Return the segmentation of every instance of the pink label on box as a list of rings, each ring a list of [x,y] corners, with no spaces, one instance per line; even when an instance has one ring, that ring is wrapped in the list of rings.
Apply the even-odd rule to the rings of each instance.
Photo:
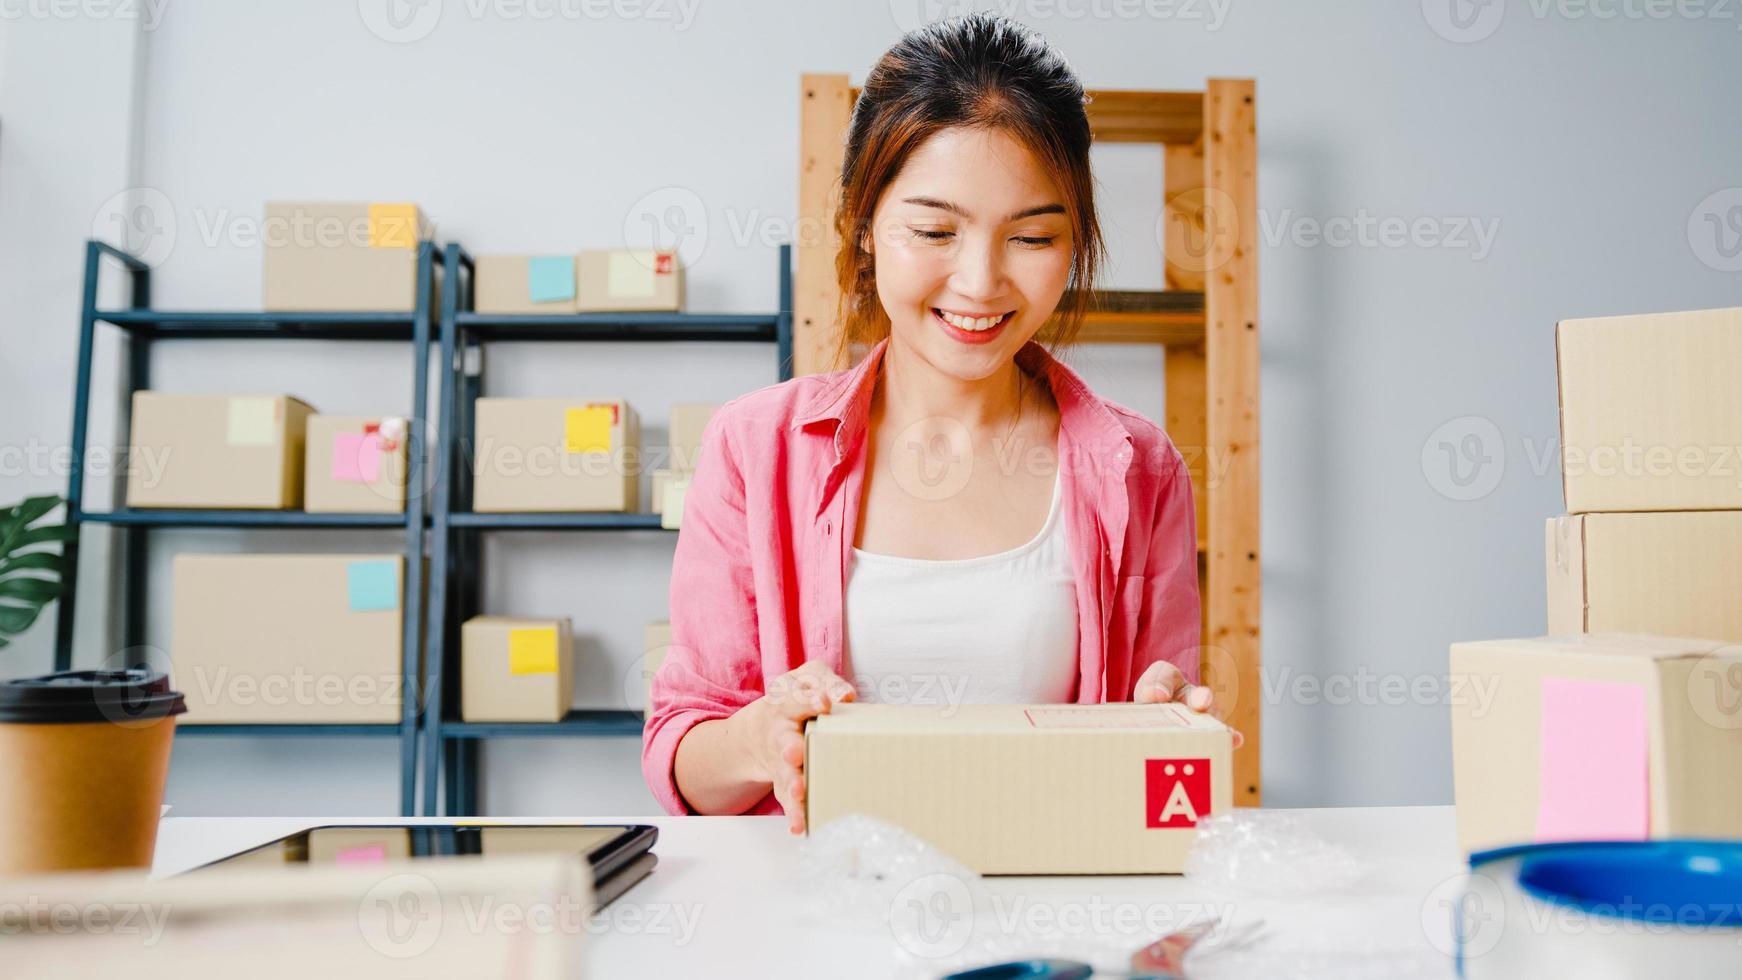
[[[373,843],[341,849],[336,853],[336,863],[343,865],[368,865],[384,863],[387,858],[386,845],[382,843]]]
[[[331,478],[338,482],[374,482],[380,476],[380,455],[383,447],[380,435],[374,431],[366,434],[336,433],[331,464]]]
[[[1649,835],[1648,722],[1645,693],[1641,685],[1549,676],[1541,679],[1540,704],[1539,793],[1536,833],[1537,842],[1592,840],[1643,840]]]
[[[1164,728],[1186,727],[1186,723],[1179,715],[1177,706],[1168,704],[1122,707],[1076,707],[1070,706],[1029,708],[1024,711],[1031,725],[1036,728],[1090,728],[1097,729]]]

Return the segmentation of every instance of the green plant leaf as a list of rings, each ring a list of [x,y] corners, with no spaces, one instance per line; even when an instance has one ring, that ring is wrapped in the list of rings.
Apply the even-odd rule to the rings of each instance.
[[[36,603],[46,603],[58,598],[61,590],[59,581],[23,576],[0,578],[0,597]]]
[[[43,608],[43,604],[33,604],[22,606],[0,604],[0,637],[15,636],[27,630],[35,622]]]
[[[0,577],[15,572],[28,570],[52,572],[58,575],[64,570],[63,556],[57,552],[45,551],[37,551],[15,554],[0,560]]]
[[[58,550],[47,550],[41,546],[76,542],[76,529],[64,524],[39,523],[64,501],[57,496],[37,496],[0,511],[0,649],[13,637],[29,628],[36,622],[46,605],[60,597],[63,591],[64,555]]]

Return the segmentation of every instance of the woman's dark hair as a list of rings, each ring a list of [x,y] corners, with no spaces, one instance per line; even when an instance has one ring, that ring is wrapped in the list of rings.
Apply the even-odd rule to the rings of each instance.
[[[1083,86],[1062,55],[1034,31],[997,14],[977,12],[934,23],[904,35],[873,67],[853,108],[847,137],[835,229],[841,241],[835,267],[841,297],[838,366],[853,345],[871,344],[887,336],[892,325],[876,294],[873,256],[860,248],[881,194],[899,174],[909,156],[932,135],[953,127],[996,129],[1028,148],[1064,194],[1073,247],[1072,273],[1054,320],[1043,328],[1038,338],[1055,350],[1069,344],[1079,330],[1107,251],[1095,209],[1089,151],[1091,135]]]

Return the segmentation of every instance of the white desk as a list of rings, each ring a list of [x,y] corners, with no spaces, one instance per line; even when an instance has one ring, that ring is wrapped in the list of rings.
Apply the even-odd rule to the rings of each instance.
[[[1365,949],[1372,976],[1451,976],[1450,907],[1464,863],[1456,848],[1450,806],[1298,810],[1319,837],[1357,849],[1372,864],[1364,887],[1346,894],[1285,899],[1211,895],[1180,876],[998,877],[984,879],[986,891],[999,905],[1001,922],[1048,923],[1069,944],[1139,946],[1157,937],[1149,930],[1158,919],[1179,922],[1213,908],[1236,920],[1263,919],[1271,945],[1321,951],[1307,957],[1328,975],[1363,975],[1347,968],[1352,948]],[[502,822],[650,823],[660,827],[658,869],[605,910],[597,931],[586,938],[590,976],[610,980],[622,977],[916,977],[937,975],[937,961],[914,955],[913,942],[899,943],[886,922],[818,919],[799,875],[800,840],[787,834],[783,817],[732,817],[591,818],[571,821],[529,818]],[[396,823],[388,819],[239,818],[168,818],[162,823],[154,871],[167,875],[319,823]]]

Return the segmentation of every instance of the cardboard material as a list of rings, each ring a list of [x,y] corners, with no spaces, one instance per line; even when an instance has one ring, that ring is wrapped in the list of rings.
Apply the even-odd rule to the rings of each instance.
[[[929,706],[845,703],[806,724],[807,826],[813,830],[840,816],[858,812],[888,820],[921,837],[975,871],[985,874],[1107,874],[1179,872],[1200,820],[1232,806],[1232,734],[1219,720],[1176,704],[982,705]]]
[[[362,312],[409,311],[416,307],[418,243],[435,238],[435,228],[416,205],[392,202],[356,203],[277,202],[266,204],[264,244],[263,309],[270,311],[317,311]]]
[[[177,717],[170,716],[127,724],[109,722],[22,724],[0,724],[0,774],[5,777],[0,809],[0,878],[65,870],[150,867]]]
[[[326,555],[180,555],[175,557],[171,656],[173,680],[188,702],[182,724],[241,723],[399,723],[403,693],[403,558],[392,554]]]
[[[597,398],[547,399],[479,398],[476,403],[474,510],[481,512],[519,512],[634,511],[638,503],[640,458],[638,417],[626,400]]]
[[[1564,320],[1557,327],[1564,492],[1569,513],[1742,509],[1742,386],[1734,382],[1742,372],[1742,307],[1671,313]]]
[[[407,444],[402,419],[388,424],[384,433],[382,417],[321,415],[317,414],[307,417],[307,448],[304,466],[303,508],[310,512],[341,513],[402,513],[406,507]]]
[[[577,309],[583,312],[649,311],[679,312],[683,310],[685,299],[684,270],[676,251],[637,249],[586,249],[577,254]]]
[[[475,269],[473,307],[476,312],[498,314],[567,314],[576,312],[577,277],[575,256],[490,255],[477,257]],[[561,273],[562,268],[567,270],[566,279]]]
[[[1453,756],[1459,845],[1467,851],[1551,839],[1584,839],[1624,836],[1638,829],[1637,802],[1649,801],[1643,832],[1650,837],[1742,837],[1742,780],[1716,775],[1742,772],[1742,649],[1718,641],[1614,634],[1455,643],[1451,648]],[[1644,737],[1644,746],[1619,746],[1622,737]],[[1579,806],[1602,808],[1601,812],[1578,814]],[[1643,723],[1633,703],[1643,704]]]
[[[1625,632],[1715,638],[1742,642],[1742,511],[1710,511],[1573,515],[1550,519],[1545,529],[1549,633],[1553,634]]]
[[[126,501],[130,508],[294,509],[302,506],[305,429],[313,410],[308,404],[287,395],[189,395],[140,390],[133,395],[130,428],[130,461],[127,474]]]
[[[681,529],[686,496],[692,477],[686,473],[671,478],[664,483],[663,488],[664,498],[660,504],[661,528],[676,530]]]
[[[461,627],[461,718],[466,721],[521,722],[548,722],[561,720],[569,711],[573,700],[573,644],[571,623],[567,617],[547,618],[480,616],[467,620]]]
[[[547,854],[501,855],[488,861],[463,857],[426,859],[413,864],[333,864],[299,867],[232,865],[154,880],[144,872],[63,875],[0,881],[0,908],[9,909],[4,973],[8,980],[64,980],[69,977],[124,977],[130,980],[193,980],[240,976],[256,980],[457,980],[510,976],[524,980],[566,980],[587,975],[585,953],[593,895],[590,869],[583,858]]]
[[[670,457],[666,465],[673,470],[693,470],[700,455],[700,449],[705,428],[718,406],[713,404],[684,403],[671,405],[669,427]]]

